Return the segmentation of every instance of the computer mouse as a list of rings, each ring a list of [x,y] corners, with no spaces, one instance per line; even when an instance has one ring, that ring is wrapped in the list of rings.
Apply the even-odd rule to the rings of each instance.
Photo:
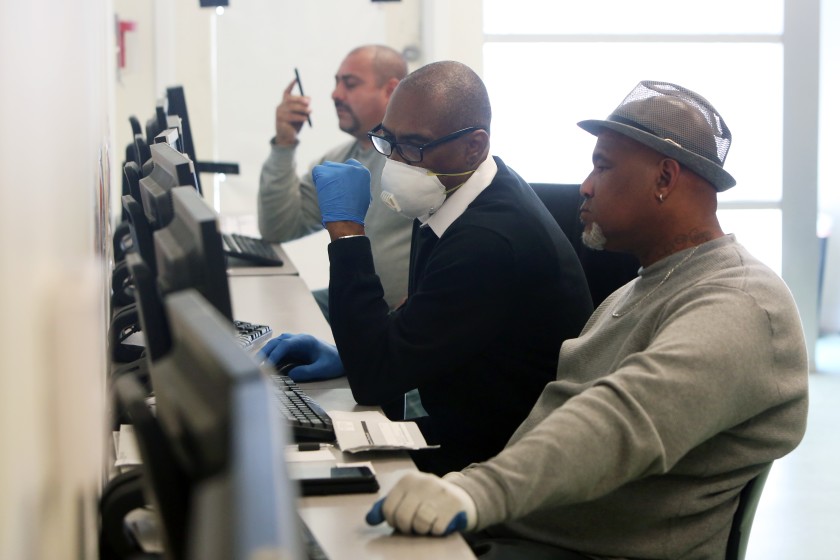
[[[296,361],[281,361],[274,365],[275,371],[276,374],[285,376],[289,376],[289,372],[294,368],[300,365],[306,365],[302,362]]]

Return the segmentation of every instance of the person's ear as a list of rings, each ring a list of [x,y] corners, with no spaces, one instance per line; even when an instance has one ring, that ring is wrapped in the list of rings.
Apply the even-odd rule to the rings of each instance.
[[[384,85],[386,97],[390,98],[400,81],[399,79],[392,77]]]
[[[477,130],[467,134],[465,145],[465,161],[468,167],[475,168],[484,160],[489,149],[489,134],[484,130]]]
[[[665,158],[660,161],[659,168],[659,174],[656,189],[656,197],[661,203],[667,198],[673,188],[681,170],[680,165],[677,161],[669,158]]]

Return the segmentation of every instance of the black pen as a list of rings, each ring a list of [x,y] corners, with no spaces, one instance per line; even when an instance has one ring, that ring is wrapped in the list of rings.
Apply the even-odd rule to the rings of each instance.
[[[305,95],[303,90],[301,81],[299,73],[297,68],[294,69],[295,77],[300,95],[303,96]],[[307,121],[310,127],[312,127],[312,123],[310,118],[308,114],[307,117]]]

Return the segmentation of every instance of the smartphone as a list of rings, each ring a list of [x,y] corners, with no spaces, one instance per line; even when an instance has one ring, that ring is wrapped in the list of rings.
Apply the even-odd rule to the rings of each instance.
[[[299,72],[297,68],[294,69],[295,76],[295,80],[297,84],[299,91],[300,95],[303,96],[305,95],[303,90]],[[312,127],[311,117],[307,116],[307,121],[310,127]]]
[[[372,493],[378,491],[379,485],[373,472],[366,466],[321,466],[305,464],[296,469],[291,469],[291,478],[298,482],[303,496],[356,493]]]

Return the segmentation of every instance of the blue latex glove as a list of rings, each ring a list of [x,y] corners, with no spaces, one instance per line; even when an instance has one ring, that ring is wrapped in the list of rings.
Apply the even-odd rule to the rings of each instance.
[[[312,176],[316,187],[323,224],[338,221],[351,221],[362,225],[371,201],[370,173],[361,163],[354,159],[350,159],[345,163],[328,162],[313,167]]]
[[[473,530],[477,522],[476,506],[471,496],[462,488],[446,480],[430,474],[420,472],[405,474],[386,497],[375,502],[365,519],[368,524],[375,525],[385,521],[403,533],[410,534],[444,536],[456,531]]]
[[[284,333],[266,343],[259,351],[258,357],[274,365],[292,362],[301,364],[291,369],[287,374],[296,382],[314,381],[334,378],[345,374],[343,366],[335,346],[323,342],[313,336],[306,334],[294,334]]]

